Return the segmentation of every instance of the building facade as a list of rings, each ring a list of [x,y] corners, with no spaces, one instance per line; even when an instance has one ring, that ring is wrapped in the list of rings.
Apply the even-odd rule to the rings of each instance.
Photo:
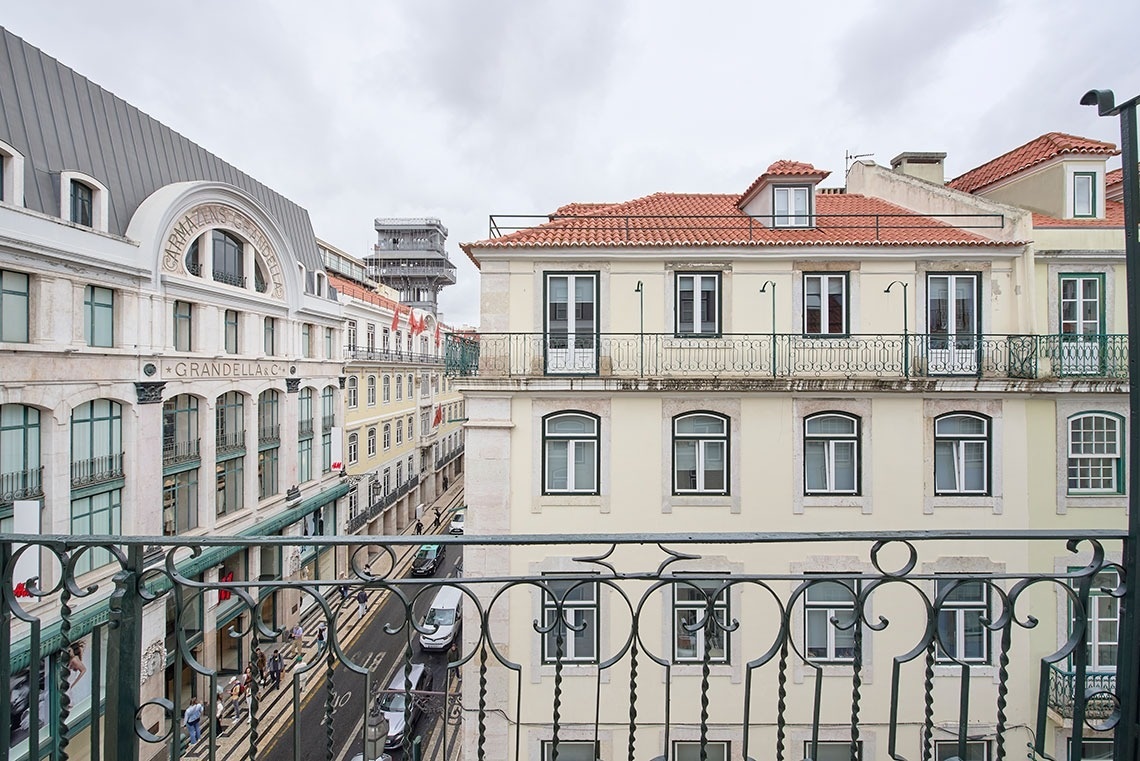
[[[892,169],[854,164],[843,188],[823,188],[827,173],[801,162],[777,161],[742,193],[656,194],[624,203],[574,203],[560,208],[543,224],[463,246],[481,271],[482,316],[477,353],[451,365],[467,403],[469,535],[633,535],[649,531],[696,537],[718,534],[825,536],[830,532],[959,531],[1119,528],[1124,526],[1126,358],[1122,220],[1119,204],[1105,198],[1105,165],[1114,145],[1048,134],[947,184],[942,177],[942,154],[902,154]],[[559,758],[677,758],[808,757],[851,757],[952,757],[962,736],[970,758],[992,759],[999,748],[1038,742],[1055,758],[1068,758],[1075,659],[1043,660],[1065,649],[1075,615],[1064,583],[1033,594],[1036,626],[1020,627],[1001,617],[1011,582],[961,582],[962,576],[1071,571],[1090,562],[1092,550],[990,538],[926,546],[886,567],[866,543],[843,541],[710,546],[681,556],[632,542],[590,557],[543,546],[467,554],[464,574],[540,579],[499,602],[485,618],[498,650],[486,676],[487,694],[508,694],[503,714],[467,730],[469,752],[481,741],[504,757]],[[1090,609],[1088,679],[1111,681],[1118,614],[1114,597],[1094,591]],[[649,590],[608,580],[631,568],[658,568],[661,583]],[[877,591],[908,572],[921,575],[910,599]],[[1086,757],[1102,757],[1111,736],[1085,729]],[[1047,722],[1038,725],[1038,689],[1048,694]],[[481,697],[474,679],[466,679],[465,702]],[[1097,577],[1097,588],[1117,585],[1111,569]],[[917,698],[899,700],[899,685],[914,687]],[[469,631],[464,646],[476,651],[484,642]]]
[[[305,537],[344,530],[346,491],[330,442],[342,434],[343,312],[328,283],[307,211],[1,28],[0,54],[12,67],[0,86],[0,493],[0,531],[36,534],[116,536],[137,535],[184,539],[220,534],[296,536],[296,543],[254,551],[217,548],[195,555],[184,549],[177,569],[193,583],[333,577],[345,559],[307,547]],[[59,584],[61,556],[46,549],[25,552],[15,594],[30,619],[11,623],[13,695],[28,696],[29,664],[41,662],[52,675],[66,664],[77,675],[68,690],[69,719],[79,756],[83,755],[82,729],[90,723],[92,657],[103,658],[111,576],[119,566],[108,549],[73,557],[77,583],[97,590],[74,600],[63,632],[58,606],[40,603],[34,591]],[[144,612],[143,699],[205,693],[205,679],[190,667],[191,657],[208,670],[240,674],[249,656],[252,609],[238,596],[216,587],[181,598],[160,595]],[[295,591],[259,596],[256,612],[269,629],[291,626],[309,600]],[[40,717],[47,727],[57,724],[64,696],[49,678],[40,691]],[[11,748],[0,749],[5,758],[28,757],[27,731],[14,721]],[[160,725],[156,708],[142,716],[148,729]],[[41,751],[53,752],[51,737],[40,734]],[[12,704],[26,716],[26,700]]]
[[[349,533],[395,535],[420,520],[429,525],[436,517],[424,512],[463,472],[463,403],[451,379],[443,375],[444,348],[453,331],[434,314],[401,304],[398,292],[373,280],[364,262],[321,241],[320,246],[331,283],[344,306],[345,416],[344,466],[354,488],[348,497],[346,519]]]

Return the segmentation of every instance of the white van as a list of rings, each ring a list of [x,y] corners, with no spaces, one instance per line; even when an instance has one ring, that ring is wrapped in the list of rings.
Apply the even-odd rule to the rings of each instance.
[[[442,587],[436,594],[420,626],[424,633],[420,637],[421,647],[425,650],[445,650],[450,647],[455,638],[461,623],[462,592],[456,587]]]

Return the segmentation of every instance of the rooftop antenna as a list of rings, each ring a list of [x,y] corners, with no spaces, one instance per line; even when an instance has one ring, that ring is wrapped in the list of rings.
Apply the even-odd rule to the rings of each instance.
[[[874,157],[874,153],[856,154],[851,154],[849,151],[845,151],[845,173],[849,171],[852,163],[857,160],[864,158]]]

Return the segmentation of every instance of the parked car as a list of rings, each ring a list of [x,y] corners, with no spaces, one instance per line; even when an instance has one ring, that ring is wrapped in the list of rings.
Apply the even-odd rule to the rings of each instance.
[[[449,533],[454,534],[464,534],[466,510],[462,509],[457,511],[453,514],[449,529]]]
[[[398,666],[387,687],[377,699],[377,706],[384,714],[389,724],[388,735],[385,741],[385,748],[395,748],[401,746],[404,740],[405,728],[405,708],[408,708],[408,728],[413,729],[423,714],[424,698],[406,692],[408,681],[411,685],[410,690],[414,692],[431,690],[432,676],[430,669],[423,663],[412,663],[410,667],[410,673],[406,673],[404,665]]]
[[[445,555],[446,550],[445,546],[436,544],[422,545],[413,559],[411,571],[413,575],[431,575],[436,572]]]

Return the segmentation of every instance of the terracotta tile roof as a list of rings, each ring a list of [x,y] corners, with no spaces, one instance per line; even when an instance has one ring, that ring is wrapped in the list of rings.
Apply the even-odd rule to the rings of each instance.
[[[330,284],[340,293],[355,299],[369,303],[393,311],[399,306],[405,316],[408,312],[408,307],[404,306],[393,300],[379,294],[352,281],[346,279],[331,272],[327,272]],[[442,332],[449,333],[455,332],[453,328],[442,322],[437,320]],[[418,309],[420,317],[426,314],[431,314]]]
[[[821,181],[830,175],[830,171],[817,169],[809,163],[782,159],[774,162],[741,194],[738,200],[738,205],[744,205],[764,182],[774,177],[796,177]]]
[[[1033,217],[1033,227],[1049,228],[1066,227],[1087,227],[1124,228],[1124,208],[1123,203],[1118,201],[1105,200],[1106,214],[1105,219],[1062,219],[1034,212]]]
[[[515,247],[653,247],[676,246],[696,247],[719,246],[750,247],[805,246],[1003,246],[1019,244],[991,240],[932,218],[918,215],[882,200],[855,194],[817,194],[816,199],[817,228],[769,228],[740,211],[737,205],[738,196],[731,194],[686,194],[658,193],[624,203],[608,205],[593,213],[561,219],[487,240],[460,245],[478,267],[472,249]]]
[[[584,214],[595,213],[603,210],[618,204],[608,203],[596,203],[574,202],[562,206],[555,210],[553,216],[571,216]]]
[[[959,176],[947,183],[949,187],[963,192],[972,193],[1060,155],[1072,154],[1081,155],[1115,155],[1119,152],[1114,144],[1057,132],[1050,132],[1035,139]]]
[[[1106,174],[1106,185],[1109,186],[1123,182],[1123,167],[1111,171]]]

